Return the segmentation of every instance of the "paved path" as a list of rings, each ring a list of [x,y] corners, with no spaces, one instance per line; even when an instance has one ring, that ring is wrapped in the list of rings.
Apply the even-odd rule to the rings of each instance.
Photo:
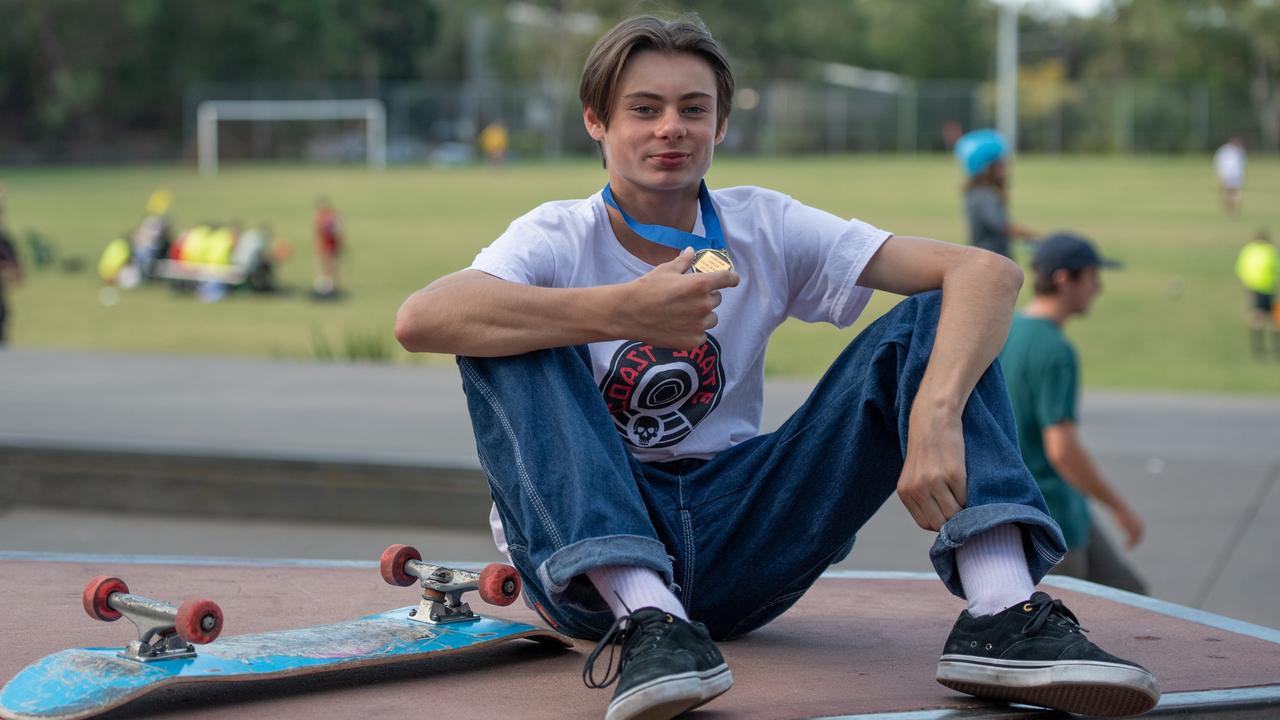
[[[251,360],[12,350],[0,353],[0,447],[63,447],[393,464],[415,467],[476,468],[474,446],[457,377],[452,368],[306,364]],[[1108,475],[1148,521],[1148,537],[1132,556],[1159,598],[1280,628],[1280,562],[1274,558],[1280,535],[1280,399],[1089,392],[1083,399],[1082,425],[1086,441]],[[10,508],[0,519],[0,550],[158,552],[155,537],[163,537],[163,553],[365,559],[354,538],[374,533],[377,545],[395,529],[297,523],[237,522],[192,518],[161,519],[37,508]],[[931,536],[915,528],[899,504],[891,500],[861,533],[853,555],[837,567],[876,570],[929,570],[925,552]],[[810,382],[771,381],[767,384],[765,429],[776,427],[806,397]],[[493,556],[481,528],[473,533],[404,528],[440,541],[459,560],[482,560]]]

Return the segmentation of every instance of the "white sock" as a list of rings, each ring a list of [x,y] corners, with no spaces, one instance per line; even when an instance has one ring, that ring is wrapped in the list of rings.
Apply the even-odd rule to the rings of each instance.
[[[650,569],[632,566],[603,566],[587,571],[587,576],[608,605],[616,617],[628,616],[631,611],[646,607],[655,607],[681,619],[688,620],[687,614],[680,602],[663,581],[658,573]]]
[[[1020,531],[1015,524],[1006,524],[991,529],[972,537],[955,551],[960,580],[969,604],[970,615],[992,615],[1028,599],[1035,590],[1029,573]]]

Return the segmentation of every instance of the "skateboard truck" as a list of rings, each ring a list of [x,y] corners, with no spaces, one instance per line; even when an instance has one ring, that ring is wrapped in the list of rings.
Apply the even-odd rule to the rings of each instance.
[[[388,584],[404,587],[420,582],[422,589],[422,596],[418,607],[409,611],[409,618],[432,625],[468,621],[479,618],[461,598],[464,592],[477,590],[484,601],[490,604],[504,606],[511,604],[520,594],[520,577],[513,567],[498,563],[490,563],[479,573],[440,566],[422,562],[420,553],[413,547],[405,545],[392,545],[385,550],[380,559],[380,573]]]
[[[110,622],[126,616],[136,627],[140,637],[125,647],[118,655],[123,658],[143,662],[196,656],[194,644],[206,644],[213,641],[221,631],[224,618],[220,609],[213,601],[191,598],[178,607],[170,603],[130,594],[127,586],[120,578],[99,575],[88,582],[83,593],[83,607],[92,618]]]

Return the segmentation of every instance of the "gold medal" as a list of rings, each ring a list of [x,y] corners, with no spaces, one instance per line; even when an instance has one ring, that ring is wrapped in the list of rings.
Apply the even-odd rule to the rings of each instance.
[[[733,264],[727,252],[719,249],[704,249],[696,252],[692,266],[693,271],[699,273],[706,273],[733,270]]]

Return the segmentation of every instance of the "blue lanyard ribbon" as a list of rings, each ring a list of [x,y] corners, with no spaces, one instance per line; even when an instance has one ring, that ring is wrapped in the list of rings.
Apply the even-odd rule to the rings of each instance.
[[[678,250],[692,246],[695,251],[707,249],[725,250],[725,240],[724,233],[705,182],[701,181],[699,191],[699,200],[706,237],[664,225],[641,224],[621,209],[614,198],[609,183],[604,187],[602,194],[605,204],[617,210],[629,228],[645,239]]]

